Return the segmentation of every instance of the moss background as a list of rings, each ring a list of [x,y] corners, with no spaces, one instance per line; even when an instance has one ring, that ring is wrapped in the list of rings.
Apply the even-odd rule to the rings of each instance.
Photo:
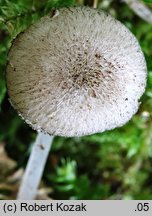
[[[138,39],[147,60],[148,72],[148,76],[146,92],[141,99],[142,103],[138,112],[129,123],[123,127],[107,132],[79,138],[66,138],[56,137],[46,165],[39,193],[39,198],[44,199],[142,199],[152,199],[152,26],[142,20],[121,0],[98,0],[98,7],[107,11],[127,26],[135,35]],[[36,136],[36,132],[34,131],[20,119],[9,103],[5,83],[5,69],[7,61],[7,53],[13,39],[16,35],[38,20],[53,8],[77,5],[88,5],[92,6],[93,1],[89,0],[68,0],[64,1],[60,0],[0,0],[0,199],[14,199],[18,189],[19,182],[31,150],[32,144]],[[152,9],[152,0],[144,0],[145,4]]]

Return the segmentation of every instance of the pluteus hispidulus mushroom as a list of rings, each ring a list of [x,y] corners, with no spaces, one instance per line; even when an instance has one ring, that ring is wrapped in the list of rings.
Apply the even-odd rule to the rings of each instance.
[[[50,15],[44,16],[40,21],[35,24],[30,26],[26,31],[18,35],[13,43],[8,56],[9,59],[6,76],[9,97],[14,107],[27,123],[31,125],[35,130],[44,132],[53,135],[58,135],[67,137],[88,135],[122,126],[137,112],[139,105],[139,101],[145,89],[146,81],[146,66],[145,59],[138,42],[131,32],[125,26],[105,12],[87,7],[77,7],[73,8],[64,8],[57,10],[54,16]]]
[[[136,113],[139,105],[139,100],[145,89],[146,77],[146,66],[144,56],[136,39],[125,26],[106,13],[87,7],[80,7],[76,8],[68,8],[60,9],[55,17],[47,16],[43,17],[39,22],[29,27],[25,32],[20,34],[14,42],[9,53],[9,63],[7,69],[7,80],[8,92],[11,100],[14,107],[22,116],[34,129],[42,131],[52,135],[71,136],[79,136],[91,134],[115,128],[124,124]]]

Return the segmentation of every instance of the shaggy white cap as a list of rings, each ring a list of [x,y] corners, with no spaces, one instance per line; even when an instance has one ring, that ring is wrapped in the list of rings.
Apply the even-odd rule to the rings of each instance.
[[[86,7],[78,7],[74,8],[65,8],[61,9],[52,17],[48,15],[44,17],[37,23],[29,27],[25,32],[20,34],[15,40],[9,53],[9,61],[6,74],[8,91],[12,103],[14,107],[21,115],[34,129],[48,133],[52,135],[71,136],[81,136],[109,130],[123,125],[136,113],[139,105],[139,100],[144,91],[146,82],[146,65],[144,57],[138,42],[125,26],[106,13]]]

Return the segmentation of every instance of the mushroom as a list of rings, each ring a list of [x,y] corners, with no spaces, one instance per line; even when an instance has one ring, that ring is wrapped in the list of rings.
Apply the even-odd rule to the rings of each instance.
[[[146,66],[145,59],[138,42],[131,32],[125,26],[103,11],[87,7],[76,7],[72,8],[64,8],[60,9],[52,16],[48,15],[43,17],[40,21],[35,24],[30,26],[25,32],[19,34],[13,43],[8,56],[9,60],[7,68],[6,76],[8,92],[12,105],[27,123],[39,132],[41,131],[50,135],[56,135],[68,137],[89,135],[122,126],[137,112],[139,105],[139,101],[145,89],[146,81]]]

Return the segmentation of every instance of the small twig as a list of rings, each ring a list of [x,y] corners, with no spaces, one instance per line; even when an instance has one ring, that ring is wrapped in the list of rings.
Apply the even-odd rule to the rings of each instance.
[[[152,11],[143,3],[139,0],[123,0],[136,14],[144,20],[149,23],[152,23]]]
[[[27,166],[22,180],[18,195],[17,199],[20,200],[30,200],[34,199],[37,193],[37,191],[43,172],[45,165],[51,146],[52,142],[54,137],[52,136],[41,133],[39,133],[33,147]]]
[[[93,3],[93,8],[97,8],[98,4],[98,0],[94,0]]]

